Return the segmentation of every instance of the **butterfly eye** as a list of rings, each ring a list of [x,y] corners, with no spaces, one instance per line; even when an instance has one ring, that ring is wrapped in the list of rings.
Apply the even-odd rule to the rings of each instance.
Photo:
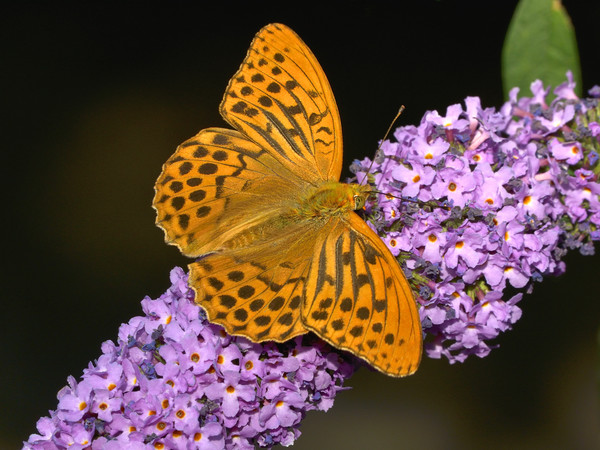
[[[354,210],[358,210],[363,208],[365,204],[365,197],[357,194],[358,195],[354,195],[354,204],[355,202]]]

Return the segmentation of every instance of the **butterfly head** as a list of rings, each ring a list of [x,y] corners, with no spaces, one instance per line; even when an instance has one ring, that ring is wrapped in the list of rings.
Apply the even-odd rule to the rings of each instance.
[[[350,202],[353,206],[352,210],[358,210],[363,209],[366,203],[368,198],[371,194],[372,189],[370,185],[348,184],[349,189],[349,193],[352,197],[352,201]]]

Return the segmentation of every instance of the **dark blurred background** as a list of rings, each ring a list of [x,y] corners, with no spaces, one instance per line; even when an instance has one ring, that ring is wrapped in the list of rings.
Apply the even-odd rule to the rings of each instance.
[[[321,5],[316,2],[244,2],[134,2],[79,4],[23,2],[3,10],[0,20],[3,168],[7,207],[5,213],[1,354],[0,449],[18,448],[35,430],[35,420],[57,407],[56,394],[71,373],[78,378],[89,361],[99,356],[101,341],[116,338],[119,325],[141,312],[139,301],[146,295],[156,297],[169,286],[169,269],[188,262],[175,248],[164,245],[162,232],[154,226],[153,185],[163,163],[180,143],[204,127],[225,125],[217,110],[227,82],[239,66],[254,34],[264,25],[278,20],[292,27],[312,49],[325,70],[337,98],[344,130],[346,167],[356,157],[371,156],[401,103],[408,107],[397,125],[418,123],[425,110],[440,110],[471,95],[481,96],[483,106],[500,106],[503,101],[500,74],[500,50],[516,1],[491,2],[422,0],[417,2],[343,2]],[[599,321],[599,257],[568,256],[566,276],[546,280],[521,302],[523,318],[497,342],[501,346],[484,359],[469,359],[465,364],[451,366],[444,360],[425,360],[417,374],[401,381],[362,369],[350,382],[354,389],[341,393],[330,413],[309,413],[296,448],[462,449],[475,448],[593,448],[599,445],[598,366],[596,337]],[[584,91],[600,83],[598,2],[564,2],[576,27],[582,63]]]

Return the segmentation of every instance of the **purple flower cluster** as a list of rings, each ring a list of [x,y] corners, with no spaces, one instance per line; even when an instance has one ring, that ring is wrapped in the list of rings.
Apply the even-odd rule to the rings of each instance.
[[[352,375],[356,367],[323,342],[309,337],[295,339],[285,344],[255,344],[244,338],[228,336],[221,327],[208,323],[202,309],[193,302],[194,294],[187,284],[187,276],[180,267],[171,271],[172,287],[158,299],[145,298],[142,302],[145,317],[135,317],[120,327],[118,344],[108,341],[102,345],[103,355],[85,370],[81,382],[69,376],[68,385],[58,392],[58,409],[37,422],[38,434],[32,434],[24,445],[25,449],[146,449],[206,449],[271,447],[276,444],[291,445],[300,434],[298,426],[308,410],[328,410],[346,378]]]
[[[590,90],[591,98],[579,100],[574,92],[574,84],[569,73],[568,81],[554,90],[557,98],[548,105],[545,100],[549,91],[539,80],[532,84],[533,97],[517,99],[518,89],[514,89],[501,109],[482,108],[478,97],[468,97],[464,108],[457,104],[449,107],[443,117],[435,111],[426,113],[419,126],[408,126],[397,129],[394,135],[398,142],[384,142],[373,162],[367,159],[354,163],[352,169],[360,181],[366,176],[380,194],[367,212],[372,225],[406,268],[418,298],[428,357],[447,357],[450,362],[463,361],[470,355],[486,356],[492,347],[489,341],[508,329],[521,317],[521,311],[517,304],[524,294],[520,293],[505,299],[508,285],[530,292],[533,281],[540,281],[543,276],[560,274],[566,269],[561,259],[567,250],[578,248],[582,254],[593,254],[593,240],[600,240],[600,191],[598,153],[600,147],[599,88]]]

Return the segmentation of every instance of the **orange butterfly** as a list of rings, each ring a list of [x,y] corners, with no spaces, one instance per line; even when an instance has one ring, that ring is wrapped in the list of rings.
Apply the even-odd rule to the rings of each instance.
[[[165,164],[156,184],[153,205],[157,212],[157,224],[164,230],[166,242],[177,246],[186,256],[202,258],[191,264],[189,282],[196,292],[196,302],[206,310],[209,321],[223,325],[229,334],[244,336],[255,342],[270,341],[282,342],[311,331],[338,349],[347,350],[389,376],[411,375],[418,367],[422,351],[422,336],[418,311],[410,288],[396,260],[381,240],[353,210],[361,209],[371,192],[370,186],[339,183],[342,166],[342,139],[340,119],[334,97],[323,70],[306,44],[289,28],[280,24],[269,24],[256,35],[240,68],[230,81],[220,107],[221,116],[236,129],[208,128],[182,144]]]

